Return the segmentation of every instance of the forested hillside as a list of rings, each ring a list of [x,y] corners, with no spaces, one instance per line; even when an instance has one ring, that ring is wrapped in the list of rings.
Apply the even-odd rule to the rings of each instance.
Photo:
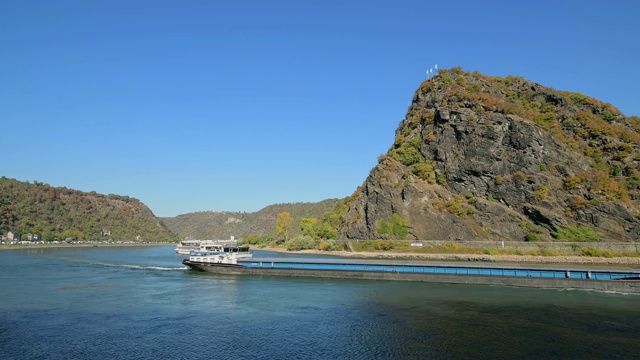
[[[275,235],[277,213],[288,212],[293,219],[291,230],[291,237],[300,233],[300,221],[304,218],[320,218],[325,214],[333,209],[337,201],[333,198],[316,203],[291,203],[270,205],[256,212],[251,213],[235,212],[223,212],[213,211],[190,213],[173,217],[161,218],[162,222],[177,235],[180,240],[189,237],[200,239],[227,239],[231,236],[241,238],[247,235]]]
[[[83,240],[112,239],[117,240],[164,241],[172,237],[170,232],[154,215],[149,208],[137,199],[125,196],[111,194],[105,195],[92,192],[88,193],[61,187],[55,187],[39,182],[29,183],[3,177],[0,180],[0,233],[5,234],[9,232],[25,234],[36,234],[44,241],[62,240],[66,239]]]

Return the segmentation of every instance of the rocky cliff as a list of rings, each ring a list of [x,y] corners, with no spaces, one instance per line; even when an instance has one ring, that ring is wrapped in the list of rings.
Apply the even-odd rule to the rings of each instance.
[[[559,91],[516,77],[491,77],[454,68],[439,71],[438,75],[422,83],[414,96],[405,118],[397,127],[395,142],[372,171],[362,186],[347,200],[343,210],[344,220],[340,230],[343,237],[353,239],[395,238],[398,233],[390,232],[387,225],[395,221],[408,230],[400,235],[409,239],[440,240],[584,240],[635,241],[639,239],[638,203],[640,183],[639,165],[640,117],[626,117],[614,107],[579,93]]]

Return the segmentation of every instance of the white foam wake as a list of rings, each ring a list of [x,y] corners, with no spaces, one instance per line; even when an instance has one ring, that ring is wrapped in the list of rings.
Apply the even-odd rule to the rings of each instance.
[[[172,271],[185,270],[189,268],[185,267],[186,266],[174,267],[150,266],[141,265],[127,264],[100,263],[92,263],[100,266],[109,267],[124,268],[136,270],[147,270],[168,271]]]

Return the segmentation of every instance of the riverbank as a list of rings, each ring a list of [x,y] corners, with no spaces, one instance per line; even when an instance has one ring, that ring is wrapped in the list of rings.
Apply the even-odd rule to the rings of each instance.
[[[609,257],[569,256],[544,256],[522,255],[496,255],[474,254],[436,254],[380,251],[381,252],[360,252],[338,251],[305,250],[295,251],[289,251],[283,248],[266,247],[257,250],[272,251],[286,253],[313,254],[338,256],[348,258],[382,259],[397,260],[419,260],[442,261],[481,262],[514,263],[547,263],[570,264],[589,264],[612,265],[633,265],[640,266],[640,257]]]
[[[270,247],[252,248],[254,250],[261,250],[297,254],[308,254],[337,256],[345,258],[366,259],[409,260],[471,262],[518,263],[559,264],[583,264],[606,265],[623,265],[640,266],[640,257],[601,257],[579,256],[545,256],[523,255],[499,255],[477,254],[448,254],[442,253],[434,254],[414,252],[398,252],[388,251],[366,252],[332,251],[310,250],[289,251],[284,248]],[[176,246],[176,243],[100,243],[96,244],[87,243],[83,244],[18,244],[14,245],[4,244],[0,245],[0,250],[34,249],[51,248],[111,247],[167,246]]]
[[[175,247],[177,243],[103,243],[93,244],[89,243],[75,244],[71,244],[62,243],[58,244],[17,244],[13,245],[9,244],[0,244],[0,250],[8,250],[31,249],[56,248],[74,248],[97,247],[129,247],[152,246],[171,246]]]

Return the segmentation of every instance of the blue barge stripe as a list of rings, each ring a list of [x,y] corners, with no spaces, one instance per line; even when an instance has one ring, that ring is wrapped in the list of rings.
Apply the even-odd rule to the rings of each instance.
[[[617,280],[629,278],[640,278],[640,272],[623,272],[601,271],[545,269],[523,268],[487,267],[457,266],[417,265],[395,264],[378,264],[370,263],[364,264],[327,262],[269,261],[250,260],[252,261],[241,261],[240,265],[250,268],[294,269],[303,270],[351,271],[374,272],[401,273],[432,274],[463,275],[498,276],[540,278],[561,278],[603,280]]]

